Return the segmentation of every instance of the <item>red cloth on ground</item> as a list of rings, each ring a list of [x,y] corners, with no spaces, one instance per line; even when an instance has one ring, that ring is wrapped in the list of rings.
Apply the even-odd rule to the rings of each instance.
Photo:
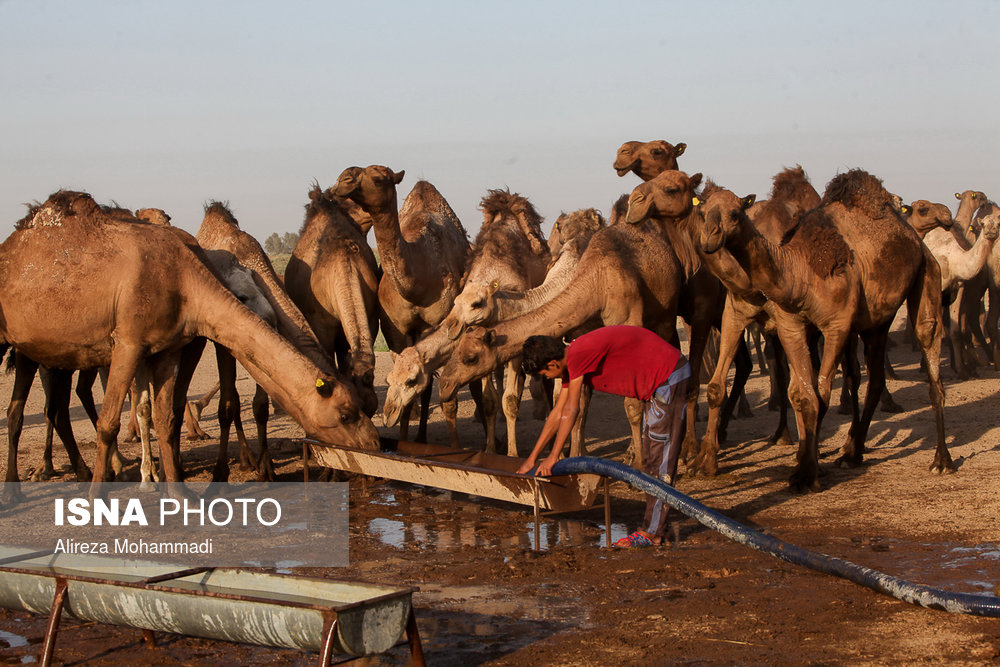
[[[566,356],[568,380],[583,375],[585,384],[596,390],[617,395],[641,399],[647,402],[658,387],[667,381],[682,355],[679,350],[648,329],[634,326],[610,326],[603,327],[578,337],[568,345]]]

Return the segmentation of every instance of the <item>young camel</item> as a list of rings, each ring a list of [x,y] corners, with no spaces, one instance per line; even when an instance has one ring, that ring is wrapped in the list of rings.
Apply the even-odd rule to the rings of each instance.
[[[458,293],[471,248],[465,231],[454,212],[440,193],[427,181],[418,181],[397,212],[397,187],[406,172],[394,172],[386,166],[372,165],[365,168],[351,167],[343,171],[331,191],[335,196],[355,201],[372,219],[383,271],[378,288],[381,327],[389,349],[398,354],[418,341],[424,332],[441,322],[448,314]],[[422,397],[417,440],[426,440],[427,418],[432,384],[428,383]],[[410,409],[407,405],[400,419],[400,438],[406,440]]]
[[[523,292],[539,286],[544,280],[551,257],[541,230],[541,218],[528,199],[505,190],[491,190],[479,203],[485,219],[475,241],[461,291],[455,298],[452,308],[442,323],[432,329],[413,346],[404,349],[396,359],[387,379],[389,387],[383,410],[386,426],[392,426],[404,407],[426,388],[434,371],[441,366],[450,354],[456,340],[467,325],[486,321],[484,311],[498,290]],[[525,379],[518,366],[510,363],[505,377],[502,404],[507,423],[507,446],[509,455],[516,456],[516,437],[515,426]],[[486,429],[486,451],[495,451],[495,425],[498,400],[492,377],[486,377],[481,411]],[[452,446],[458,446],[455,401],[443,404]]]
[[[750,284],[778,306],[774,313],[780,339],[788,357],[792,376],[789,388],[800,437],[797,465],[790,481],[794,490],[819,490],[818,430],[830,397],[832,373],[853,331],[859,332],[865,343],[869,382],[862,415],[853,410],[852,425],[839,462],[854,467],[861,463],[869,423],[885,383],[884,352],[888,331],[895,313],[905,299],[924,357],[936,423],[937,447],[932,468],[940,472],[954,470],[945,442],[943,413],[944,397],[939,372],[941,324],[940,307],[940,269],[913,229],[900,218],[879,179],[859,169],[835,177],[828,185],[821,206],[800,217],[798,226],[778,245],[769,241],[743,216],[705,220],[700,239],[703,252],[714,253],[724,246],[747,274]],[[808,324],[815,325],[825,338],[818,375],[812,367],[807,342]],[[856,396],[858,374],[849,352],[847,380]]]
[[[461,385],[484,375],[518,355],[525,340],[535,334],[562,336],[598,317],[603,325],[628,324],[644,326],[676,344],[676,317],[683,275],[683,267],[674,249],[657,226],[652,224],[603,227],[592,236],[571,282],[557,296],[540,307],[516,318],[498,323],[494,328],[470,327],[460,338],[451,357],[442,369],[439,380],[441,396],[451,396]],[[677,170],[664,173],[675,190],[670,202],[659,211],[659,215],[682,217],[690,214],[692,196],[701,179],[700,173],[690,178]],[[632,451],[634,459],[641,461],[637,442],[641,413],[640,401],[625,399],[626,409],[632,429]],[[576,437],[571,447],[571,456],[580,455],[583,443]],[[586,416],[582,414],[577,423],[582,423]]]
[[[354,391],[334,374],[310,361],[227,291],[193,252],[194,239],[184,243],[181,230],[141,224],[104,212],[88,194],[59,191],[40,206],[33,207],[0,248],[0,298],[4,311],[0,339],[42,364],[65,369],[109,366],[108,383],[98,423],[97,456],[93,473],[95,485],[112,478],[108,457],[116,444],[122,403],[141,363],[149,368],[154,392],[154,413],[166,481],[181,481],[178,439],[186,389],[194,366],[181,364],[183,347],[200,336],[224,344],[259,383],[280,401],[311,437],[367,449],[378,449],[378,435],[370,421],[360,412]],[[43,321],[35,316],[39,309],[51,315]]]
[[[317,336],[323,348],[336,354],[339,369],[346,374],[350,374],[363,401],[366,414],[373,415],[379,406],[374,387],[375,354],[374,343],[378,327],[378,309],[377,294],[380,272],[373,252],[368,244],[365,232],[345,209],[344,201],[334,197],[331,191],[314,186],[311,190],[299,239],[286,268],[284,283],[289,295]]]

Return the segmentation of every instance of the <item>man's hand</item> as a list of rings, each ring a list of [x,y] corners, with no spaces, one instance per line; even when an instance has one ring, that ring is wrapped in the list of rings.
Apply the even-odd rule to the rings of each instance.
[[[517,469],[516,474],[525,474],[529,472],[533,468],[535,464],[535,460],[529,458]]]
[[[558,460],[558,452],[556,457],[549,456],[544,459],[538,466],[535,473],[536,476],[550,476],[552,473],[552,468]]]

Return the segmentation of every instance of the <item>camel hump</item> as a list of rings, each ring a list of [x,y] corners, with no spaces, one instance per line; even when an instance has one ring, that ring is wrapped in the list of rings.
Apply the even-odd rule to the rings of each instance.
[[[239,229],[239,223],[229,207],[229,203],[213,200],[205,205],[205,220],[220,223],[222,223]]]
[[[15,223],[15,229],[28,229],[42,227],[55,227],[62,226],[67,219],[78,217],[78,219],[93,218],[103,218],[105,213],[88,193],[66,190],[60,190],[50,195],[42,204],[37,202],[28,206],[28,211],[24,218]]]
[[[493,221],[508,217],[514,218],[517,222],[521,232],[528,240],[535,254],[540,254],[546,250],[545,240],[541,227],[542,219],[528,198],[516,193],[512,193],[507,189],[493,189],[481,200],[480,207],[484,214],[483,228],[488,227]]]
[[[821,209],[816,209],[802,215],[798,224],[787,232],[780,245],[787,246],[795,245],[803,250],[813,271],[819,276],[825,278],[843,270],[852,260],[853,253],[843,236],[826,213]]]
[[[884,188],[881,179],[861,169],[853,169],[845,173],[835,176],[828,184],[821,202],[823,206],[834,203],[839,203],[848,209],[854,209],[873,219],[880,219],[892,216],[895,212],[892,195]]]
[[[405,199],[399,213],[400,225],[406,235],[412,220],[422,228],[426,222],[431,222],[442,229],[449,229],[468,245],[467,233],[454,211],[440,192],[430,182],[419,179]],[[424,215],[430,216],[425,219]]]
[[[801,165],[796,165],[796,167],[786,168],[774,176],[772,182],[773,183],[770,198],[783,200],[796,199],[804,191],[816,193]]]

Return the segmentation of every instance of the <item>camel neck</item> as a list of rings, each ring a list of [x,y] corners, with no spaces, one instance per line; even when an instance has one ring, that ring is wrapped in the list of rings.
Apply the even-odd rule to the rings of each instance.
[[[401,231],[399,216],[395,209],[395,199],[386,210],[368,211],[373,219],[376,240],[384,273],[392,282],[396,291],[408,301],[415,302],[420,301],[420,295],[434,288],[435,283],[440,283],[441,276],[440,267],[434,263],[435,258],[430,257],[421,252],[419,246],[406,240]]]
[[[779,304],[791,302],[801,296],[794,293],[796,283],[794,279],[796,272],[788,256],[789,250],[771,243],[750,224],[746,222],[740,226],[741,232],[727,244],[726,248],[747,276],[749,289],[761,292],[769,299]]]

